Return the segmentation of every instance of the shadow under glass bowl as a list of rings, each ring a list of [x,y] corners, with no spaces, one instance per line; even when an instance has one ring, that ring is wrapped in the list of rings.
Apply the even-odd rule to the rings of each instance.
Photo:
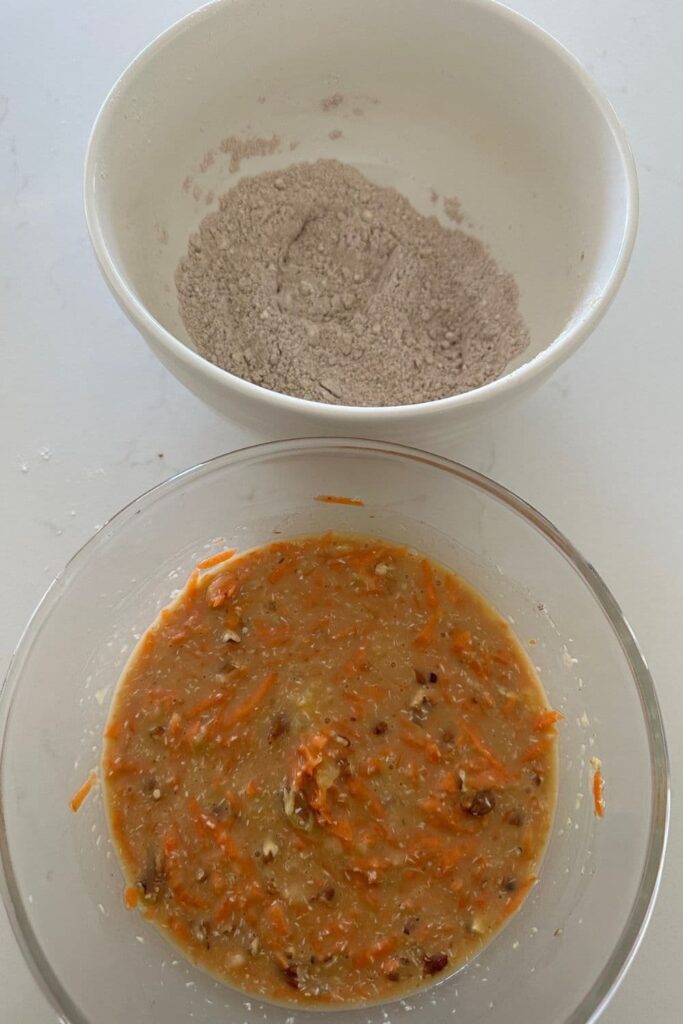
[[[374,534],[417,547],[460,573],[506,616],[529,649],[553,706],[561,709],[558,810],[539,882],[521,910],[476,960],[439,984],[404,1001],[415,1024],[465,1020],[470,1024],[584,1024],[595,1019],[619,982],[638,945],[653,906],[665,847],[669,810],[667,753],[659,709],[650,674],[618,606],[596,572],[548,521],[504,488],[463,466],[414,450],[374,441],[313,439],[271,443],[227,454],[175,476],[125,507],[74,557],[48,591],[28,625],[12,661],[0,701],[0,847],[3,892],[14,931],[32,971],[63,1020],[72,1024],[120,1024],[123,1020],[213,1023],[235,1021],[300,1024],[310,1013],[261,1002],[219,983],[184,960],[155,929],[122,906],[122,877],[107,831],[101,797],[97,788],[76,816],[69,811],[68,799],[99,760],[101,736],[114,686],[134,643],[198,560],[228,544],[245,548],[279,536],[334,529]],[[400,1004],[336,1012],[335,1020],[364,1024],[404,1018]],[[594,816],[591,789],[593,756],[603,760],[608,811],[601,821]],[[322,492],[362,497],[363,507],[322,504],[313,499]]]

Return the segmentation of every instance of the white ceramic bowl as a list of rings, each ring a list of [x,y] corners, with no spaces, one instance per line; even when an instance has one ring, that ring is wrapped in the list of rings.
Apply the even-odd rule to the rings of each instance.
[[[585,340],[613,299],[625,272],[637,227],[637,183],[632,157],[614,111],[576,59],[535,25],[492,0],[253,0],[218,0],[180,21],[146,48],[118,80],[99,113],[88,148],[85,176],[86,215],[97,258],[114,295],[160,360],[197,395],[227,416],[274,436],[323,432],[405,438],[425,444],[449,436],[482,413],[540,383]],[[432,187],[442,196],[458,196],[473,231],[489,245],[496,259],[516,276],[532,341],[528,349],[500,379],[466,394],[413,406],[366,408],[324,405],[270,392],[217,368],[194,351],[178,312],[173,273],[193,230],[239,176],[331,155],[352,164],[378,183],[395,185],[424,213],[444,212],[429,200]],[[238,173],[229,173],[230,157],[218,148],[224,137],[241,134],[282,140],[275,153],[243,161]],[[321,100],[338,92],[345,97],[341,104],[325,111]]]

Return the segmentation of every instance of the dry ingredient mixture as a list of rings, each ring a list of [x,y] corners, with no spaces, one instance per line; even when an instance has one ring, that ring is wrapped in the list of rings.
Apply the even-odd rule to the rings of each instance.
[[[421,214],[396,189],[378,187],[353,168],[334,160],[319,160],[243,179],[220,199],[220,209],[205,216],[176,272],[180,312],[191,339],[203,357],[245,379],[278,392],[329,403],[374,406],[410,404],[457,394],[494,380],[528,344],[528,333],[518,309],[518,289],[512,276],[501,269],[478,239]],[[461,216],[452,199],[449,216]]]
[[[106,729],[102,773],[112,834],[129,883],[124,898],[173,939],[193,962],[249,992],[300,1005],[349,1004],[395,998],[445,975],[476,953],[520,906],[535,881],[555,803],[555,723],[560,716],[549,708],[539,682],[508,625],[479,595],[447,569],[403,547],[373,538],[327,534],[281,541],[233,557],[231,551],[202,563],[180,595],[143,636],[119,684]]]

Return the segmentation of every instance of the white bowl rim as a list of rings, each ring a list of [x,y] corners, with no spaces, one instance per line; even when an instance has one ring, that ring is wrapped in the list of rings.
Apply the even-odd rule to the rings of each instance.
[[[325,448],[374,452],[423,463],[456,476],[484,492],[535,528],[572,566],[602,610],[621,647],[639,697],[650,753],[652,802],[648,841],[638,891],[618,940],[599,976],[562,1024],[594,1024],[616,992],[640,946],[652,914],[662,877],[670,820],[670,764],[661,710],[652,677],[634,634],[614,596],[593,566],[544,515],[504,486],[481,473],[451,459],[405,445],[362,438],[320,436],[267,442],[242,447],[181,470],[124,505],[73,555],[46,590],[27,623],[10,660],[4,680],[0,680],[0,771],[4,769],[5,737],[23,663],[69,579],[94,552],[98,543],[112,527],[122,526],[143,507],[151,505],[187,479],[254,456]],[[18,945],[37,984],[65,1024],[87,1024],[60,983],[37,940],[17,892],[6,830],[0,787],[0,892]]]
[[[257,385],[213,364],[172,334],[153,316],[128,285],[108,246],[94,186],[97,157],[105,123],[118,94],[144,65],[190,24],[211,17],[218,8],[229,6],[234,0],[210,0],[202,6],[181,18],[154,38],[127,66],[109,91],[95,119],[87,146],[84,170],[83,192],[86,223],[99,265],[115,296],[132,322],[151,334],[160,345],[191,372],[199,373],[221,388],[232,389],[248,400],[264,401],[283,413],[327,419],[332,425],[363,418],[364,422],[380,424],[399,416],[406,421],[439,411],[446,413],[451,409],[474,410],[489,401],[510,396],[522,386],[541,381],[579,347],[596,327],[616,296],[629,264],[637,233],[639,202],[637,171],[625,131],[611,103],[577,58],[553,36],[530,19],[497,0],[457,0],[462,5],[487,9],[553,53],[578,79],[604,119],[615,143],[626,182],[626,205],[621,243],[613,266],[597,297],[580,315],[573,317],[553,341],[526,363],[485,385],[460,394],[432,401],[390,406],[361,406],[332,404],[295,397]]]

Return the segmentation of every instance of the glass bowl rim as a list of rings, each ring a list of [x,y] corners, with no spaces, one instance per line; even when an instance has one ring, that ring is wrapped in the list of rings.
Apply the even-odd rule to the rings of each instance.
[[[286,455],[325,450],[370,452],[424,464],[455,476],[488,495],[530,525],[561,554],[579,576],[605,616],[620,645],[638,693],[650,754],[652,812],[650,817],[648,843],[636,897],[617,943],[598,978],[562,1024],[589,1024],[596,1021],[616,991],[640,945],[652,913],[662,874],[670,817],[670,768],[663,720],[653,680],[634,634],[614,597],[594,567],[546,517],[507,488],[479,472],[453,460],[409,446],[363,438],[311,437],[258,443],[242,447],[201,462],[175,474],[137,496],[104,522],[101,528],[80,547],[51,582],[30,617],[13,652],[0,691],[0,889],[12,930],[31,974],[63,1024],[91,1024],[81,1014],[55,974],[30,923],[14,874],[7,835],[1,784],[5,759],[5,737],[23,662],[38,638],[44,623],[58,603],[70,576],[97,551],[98,544],[112,527],[121,526],[138,512],[172,493],[188,479],[201,476],[263,454]]]

